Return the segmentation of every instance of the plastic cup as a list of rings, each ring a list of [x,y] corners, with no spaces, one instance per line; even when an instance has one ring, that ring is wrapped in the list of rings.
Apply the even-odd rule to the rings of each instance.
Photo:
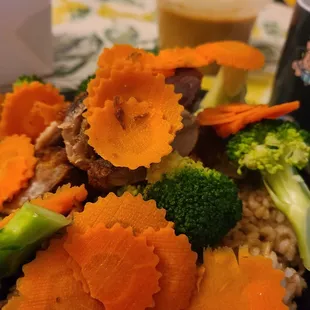
[[[157,0],[160,46],[160,48],[169,48],[189,46],[193,47],[203,43],[224,40],[236,40],[248,42],[253,26],[260,11],[266,4],[272,0]]]

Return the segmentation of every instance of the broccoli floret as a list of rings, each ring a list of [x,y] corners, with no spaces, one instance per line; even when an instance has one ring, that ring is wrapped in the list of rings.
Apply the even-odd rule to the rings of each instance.
[[[0,231],[0,279],[13,275],[22,264],[31,256],[44,240],[52,235],[60,229],[70,224],[70,221],[62,215],[26,202],[14,215],[4,227]]]
[[[187,157],[184,160],[184,164],[167,173],[162,176],[161,180],[147,186],[144,191],[144,199],[154,199],[157,203],[157,207],[166,209],[167,213],[167,219],[175,223],[175,229],[177,234],[186,234],[195,250],[203,247],[214,246],[218,244],[221,240],[236,224],[241,219],[242,213],[242,204],[238,196],[238,191],[236,185],[229,178],[215,170],[204,168],[201,163],[197,163]]]
[[[95,78],[95,74],[88,76],[87,78],[82,81],[78,87],[76,95],[78,95],[82,93],[87,91],[87,87],[89,82],[94,78]]]
[[[285,214],[292,225],[298,238],[299,250],[305,266],[309,271],[310,267],[310,192],[304,181],[297,170],[304,168],[308,164],[310,152],[310,133],[301,129],[294,123],[286,121],[276,120],[267,120],[248,127],[234,136],[228,143],[227,150],[229,158],[239,164],[239,173],[241,173],[243,168],[254,170],[258,170],[261,174],[265,185],[269,193],[277,208]]]
[[[43,80],[37,76],[35,75],[23,75],[21,76],[15,81],[13,85],[14,87],[25,83],[29,83],[34,82],[36,81],[41,83],[44,84]]]
[[[147,175],[146,180],[150,183],[154,183],[161,180],[163,176],[163,175],[176,169],[180,168],[184,166],[192,166],[198,168],[203,168],[203,167],[202,163],[198,161],[198,162],[193,161],[191,158],[187,157],[182,157],[182,156],[178,154],[179,153],[175,151],[161,159],[161,162],[157,164],[152,164],[148,170],[147,171]]]

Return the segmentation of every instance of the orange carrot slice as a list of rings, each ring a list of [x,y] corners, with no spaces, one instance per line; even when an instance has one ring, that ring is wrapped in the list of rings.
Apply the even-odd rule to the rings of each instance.
[[[228,309],[237,310],[241,309],[244,310],[250,310],[247,307],[247,302],[242,300],[240,294],[246,284],[245,279],[240,270],[234,253],[231,248],[224,248],[213,251],[209,249],[204,252],[204,266],[205,270],[203,278],[200,282],[197,294],[193,296],[189,310],[224,310]]]
[[[37,82],[32,82],[30,83],[25,83],[17,87],[13,92],[7,94],[3,103],[2,117],[0,123],[0,132],[2,136],[17,134],[24,134],[31,138],[34,141],[45,128],[53,121],[63,120],[64,112],[68,105],[64,100],[64,96],[60,95],[58,90],[50,84],[44,84]]]
[[[123,102],[121,110],[123,114],[122,120],[115,118],[115,104],[111,101],[106,101],[104,108],[96,108],[89,113],[85,114],[90,127],[85,133],[89,136],[89,143],[101,157],[107,160],[117,167],[127,167],[132,170],[142,166],[149,167],[151,163],[156,163],[160,162],[161,158],[169,154],[172,150],[171,143],[176,135],[170,133],[171,125],[164,117],[162,113],[150,108],[148,102],[139,102],[132,97],[128,102]]]
[[[146,237],[147,244],[154,247],[154,252],[160,259],[157,269],[162,275],[159,281],[160,290],[154,297],[155,305],[154,310],[178,310],[185,309],[189,306],[190,299],[194,291],[197,278],[197,270],[196,266],[197,254],[192,251],[188,238],[184,235],[176,236],[174,230],[170,226],[156,231],[150,227],[142,233],[142,236]]]
[[[273,119],[287,114],[299,108],[299,102],[297,101],[292,102],[270,107],[267,105],[249,105],[241,103],[242,104],[233,104],[229,109],[229,105],[218,106],[217,108],[206,109],[198,115],[197,119],[200,124],[204,126],[214,126],[217,133],[220,137],[225,138],[236,133],[247,126],[249,124],[258,122],[264,119]]]
[[[105,48],[99,57],[98,62],[99,69],[106,69],[110,72],[112,67],[117,68],[123,68],[127,66],[139,65],[140,70],[151,70],[155,74],[162,74],[167,77],[174,74],[174,69],[158,68],[157,63],[157,57],[151,53],[149,53],[144,50],[129,45],[123,44],[125,45],[115,45],[111,48]],[[95,73],[97,77],[100,70]]]
[[[231,122],[244,115],[251,114],[253,110],[266,105],[252,105],[242,103],[238,104],[230,104],[233,106],[229,107],[230,103],[213,108],[208,108],[198,114],[197,119],[200,124],[205,126],[216,125],[227,123]]]
[[[200,113],[197,118],[197,119],[200,124],[201,125],[206,126],[210,126],[223,124],[227,123],[232,122],[237,118],[236,114],[232,113],[233,112],[219,114],[214,111],[213,113],[211,110],[211,112],[207,114],[207,113],[202,114]]]
[[[9,199],[22,188],[26,186],[29,179],[33,176],[35,165],[37,160],[34,155],[34,146],[28,137],[14,135],[4,138],[0,143],[0,208],[2,208],[3,202]]]
[[[31,203],[40,206],[58,213],[64,214],[68,214],[72,209],[76,203],[83,202],[87,196],[87,192],[84,184],[79,187],[77,186],[71,187],[71,184],[66,184],[57,189],[56,193],[45,193],[41,199],[41,197],[31,200]]]
[[[80,266],[84,277],[88,284],[90,290],[91,296],[102,302],[105,306],[105,310],[143,310],[154,305],[153,299],[153,295],[159,291],[158,281],[161,275],[156,269],[159,259],[153,252],[153,248],[147,245],[145,237],[141,236],[135,237],[131,228],[124,228],[117,224],[108,230],[103,224],[98,224],[97,226],[88,230],[84,235],[78,234],[74,235],[71,242],[65,243],[65,249],[69,254]]]
[[[4,101],[5,97],[5,95],[0,93],[0,103],[1,105]]]
[[[76,281],[80,282],[82,286],[85,293],[89,294],[90,292],[88,284],[84,277],[83,277],[81,268],[75,260],[70,256],[67,261],[67,266],[72,270],[73,276]]]
[[[247,299],[249,304],[251,305],[251,310],[269,309],[284,310],[289,308],[281,302],[286,292],[284,287],[280,285],[281,282],[284,278],[284,272],[273,268],[271,259],[260,256],[253,256],[249,254],[247,246],[239,249],[239,265],[242,273],[246,274],[248,283],[243,293],[243,298]]]
[[[69,256],[64,249],[62,240],[54,240],[48,249],[38,253],[36,258],[30,263],[23,267],[24,276],[17,281],[17,289],[21,297],[12,297],[4,309],[9,310],[13,309],[26,310],[58,309],[61,310],[76,309],[80,310],[85,309],[104,310],[104,306],[98,301],[94,299],[83,291],[81,284],[74,279],[72,272],[65,263]],[[13,307],[19,304],[18,308]]]
[[[171,144],[178,130],[183,127],[181,114],[184,109],[178,102],[182,95],[174,93],[174,86],[165,84],[165,77],[160,74],[155,76],[151,71],[143,70],[133,66],[125,67],[121,70],[113,68],[109,78],[103,78],[98,74],[90,83],[88,96],[84,102],[89,110],[84,114],[90,126],[86,133],[89,137],[89,143],[101,157],[109,161],[115,166],[127,167],[133,170],[141,166],[149,167],[151,163],[158,163],[162,157],[169,154],[172,150]],[[105,74],[102,69],[100,75]]]
[[[134,47],[130,45],[122,44],[118,44],[120,45],[115,45],[111,48],[105,48],[101,54],[98,59],[98,66],[102,68],[111,66],[119,61],[129,61],[136,62],[141,64],[145,67],[154,67],[155,57],[152,53],[148,53],[144,50]]]
[[[236,114],[250,110],[257,105],[253,105],[244,103],[228,103],[230,104],[226,104],[220,105],[215,108],[211,108],[208,110],[215,110],[219,112],[226,113],[232,113]]]
[[[203,56],[198,53],[195,48],[184,47],[186,48],[181,48],[167,49],[161,50],[159,54],[156,58],[155,65],[157,68],[164,69],[187,68],[186,67],[192,68],[196,68],[206,66],[214,60],[212,58],[206,57],[206,55]]]
[[[268,111],[268,114],[263,118],[277,118],[290,113],[294,111],[299,109],[300,105],[300,102],[298,101],[293,101],[295,102],[284,103],[279,105],[271,106]]]
[[[281,286],[281,282],[284,278],[284,272],[282,271],[273,269],[271,259],[260,256],[251,256],[246,248],[239,249],[239,265],[235,254],[231,248],[222,248],[214,251],[208,250],[204,253],[204,272],[200,280],[198,292],[194,296],[188,310],[224,310],[228,309],[239,310],[254,310],[267,309],[288,310],[288,307],[284,305],[282,301],[285,295],[285,289]]]
[[[169,223],[165,218],[167,212],[163,209],[157,209],[155,200],[144,201],[141,195],[133,196],[128,192],[125,192],[121,197],[117,197],[114,193],[110,193],[104,198],[100,198],[94,203],[87,203],[85,206],[84,211],[80,213],[76,212],[74,214],[74,223],[69,229],[69,235],[74,232],[79,232],[83,233],[87,231],[87,229],[95,226],[100,223],[105,224],[107,228],[111,228],[114,224],[119,223],[125,228],[132,227],[135,234],[139,234],[149,227],[151,227],[157,230],[166,227]]]
[[[263,54],[260,50],[245,43],[238,41],[220,41],[218,42],[208,43],[198,46],[196,50],[201,56],[213,59],[220,65],[232,67],[239,69],[248,70],[255,70],[259,69],[264,66],[265,58]]]

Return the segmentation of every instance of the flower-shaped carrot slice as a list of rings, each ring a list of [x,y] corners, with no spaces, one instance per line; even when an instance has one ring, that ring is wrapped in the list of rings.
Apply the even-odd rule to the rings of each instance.
[[[115,45],[111,48],[105,48],[99,57],[98,62],[98,67],[109,67],[117,62],[117,61],[122,60],[122,61],[126,60],[134,62],[139,62],[144,66],[150,68],[154,66],[155,58],[154,54],[148,53],[144,50],[134,47],[130,45],[122,44],[124,45]]]
[[[156,231],[152,228],[145,230],[142,234],[146,239],[148,244],[154,247],[154,252],[160,259],[157,269],[162,275],[159,281],[160,290],[154,297],[155,305],[154,310],[177,310],[186,309],[188,306],[193,293],[194,292],[197,279],[197,270],[196,266],[197,254],[192,251],[188,238],[184,235],[176,236],[174,229],[170,227],[166,227]]]
[[[91,296],[102,302],[107,310],[143,310],[148,307],[152,307],[154,303],[153,299],[153,295],[159,291],[158,281],[161,275],[156,269],[159,260],[153,251],[153,247],[147,245],[145,237],[141,236],[134,236],[131,228],[124,228],[117,224],[109,229],[102,224],[98,224],[97,226],[88,230],[84,235],[78,234],[73,235],[72,239],[64,245],[66,250],[73,259],[80,265],[83,276],[88,284]]]
[[[40,206],[58,213],[65,214],[69,213],[75,205],[77,203],[83,202],[87,196],[87,192],[84,185],[71,187],[70,183],[59,187],[55,193],[46,193],[41,197],[31,200],[31,203]]]
[[[69,235],[75,232],[79,232],[83,233],[87,231],[87,229],[101,223],[106,225],[110,229],[114,224],[119,223],[125,228],[132,227],[135,234],[138,234],[150,227],[154,228],[156,230],[166,227],[170,223],[165,219],[166,211],[163,209],[157,209],[155,200],[144,201],[141,195],[133,196],[129,192],[125,192],[120,198],[113,193],[109,193],[105,198],[100,198],[94,203],[88,203],[86,204],[83,212],[77,213],[79,212],[74,213],[74,223],[69,229]]]
[[[75,309],[80,310],[85,309],[100,310],[104,310],[104,306],[99,301],[94,299],[83,291],[82,285],[74,279],[72,272],[65,263],[69,257],[63,246],[63,240],[54,240],[47,250],[38,253],[36,258],[31,262],[23,267],[24,276],[17,281],[17,289],[20,296],[16,296],[12,297],[4,308],[7,310],[32,310],[53,309],[62,310]]]
[[[211,88],[205,97],[201,102],[199,112],[207,108],[212,108],[224,103],[236,102],[237,101],[244,102],[244,98],[246,93],[246,84],[247,74],[249,70],[256,70],[261,68],[264,64],[264,55],[257,49],[239,41],[222,41],[218,42],[210,43],[197,47],[196,50],[202,57],[212,58],[217,64],[222,65],[215,79]]]
[[[240,270],[235,254],[231,248],[225,248],[212,251],[209,249],[204,252],[204,275],[200,281],[197,293],[193,296],[189,310],[224,310],[228,309],[237,310],[241,309],[244,310],[249,310],[247,307],[247,303],[241,299],[240,293],[246,285],[245,279]]]
[[[61,120],[64,115],[64,111],[68,104],[64,101],[64,97],[60,95],[58,90],[49,84],[43,84],[39,82],[23,83],[17,87],[15,87],[13,93],[8,93],[5,98],[3,105],[2,116],[0,124],[0,134],[3,136],[15,134],[25,134],[33,140],[35,140],[39,135],[52,121]]]
[[[209,43],[198,46],[195,50],[203,57],[210,58],[214,60],[218,64],[222,66],[232,67],[237,69],[250,70],[256,70],[262,68],[264,64],[265,60],[264,55],[257,49],[245,43],[238,41],[218,41],[220,42]]]
[[[180,95],[175,94],[173,86],[165,84],[165,79],[163,75],[153,75],[151,71],[144,70],[140,71],[133,67],[124,67],[123,70],[112,70],[110,78],[104,79],[99,76],[92,80],[88,97],[84,102],[88,109],[85,115],[91,128],[86,132],[89,137],[89,143],[101,157],[109,161],[115,166],[121,166],[135,169],[141,166],[149,167],[150,163],[159,162],[162,157],[169,154],[172,150],[170,144],[173,140],[177,131],[183,127],[181,113],[184,108],[178,103]],[[97,83],[99,85],[92,89]]]
[[[112,68],[110,67],[121,68],[122,66],[135,65],[140,65],[140,69],[147,69],[151,70],[154,74],[161,73],[166,76],[170,76],[174,74],[175,66],[171,69],[166,69],[166,67],[158,66],[158,62],[156,56],[143,50],[138,48],[134,48],[132,45],[123,45],[115,45],[111,48],[105,48],[99,57],[98,64],[99,68]]]
[[[14,194],[27,185],[27,181],[34,175],[34,168],[37,160],[34,155],[34,146],[28,137],[14,135],[4,138],[0,143],[0,206],[2,206],[3,202],[12,198]]]
[[[196,49],[187,47],[183,48],[167,49],[162,50],[156,58],[156,67],[159,69],[164,69],[187,68],[197,68],[201,67],[206,66],[211,63],[213,59],[208,57],[205,55],[203,56],[198,53]]]
[[[289,308],[281,301],[285,295],[285,289],[281,286],[281,282],[284,278],[284,274],[282,271],[273,269],[271,259],[260,256],[250,256],[246,248],[239,249],[239,265],[236,256],[232,249],[228,248],[224,248],[213,251],[207,250],[204,255],[204,275],[200,282],[198,291],[192,300],[191,305],[188,310],[220,310],[233,309],[252,310],[271,309],[284,310]]]
[[[249,254],[247,246],[239,249],[239,257],[238,255],[240,269],[242,273],[246,275],[248,283],[243,292],[243,298],[248,300],[249,305],[251,305],[251,310],[269,309],[278,310],[284,310],[289,308],[281,302],[285,295],[285,288],[279,284],[284,278],[284,273],[280,270],[274,269],[272,265],[272,260],[261,256],[253,256]]]
[[[134,66],[128,66],[130,67],[125,67],[121,70],[113,70],[110,73],[110,78],[103,78],[103,76],[107,76],[108,72],[104,75],[100,75],[93,79],[90,84],[97,85],[94,92],[90,93],[84,103],[90,110],[95,107],[104,107],[107,100],[114,101],[115,97],[119,97],[126,103],[130,98],[134,98],[139,102],[146,101],[150,107],[162,112],[165,120],[167,120],[171,125],[171,132],[174,133],[182,128],[182,119],[181,114],[184,109],[178,102],[181,97],[181,94],[174,94],[174,86],[165,84],[165,77],[161,75],[154,76],[149,70],[142,70]]]
[[[74,277],[76,281],[80,282],[83,288],[84,292],[89,294],[90,292],[88,284],[84,277],[82,273],[82,270],[79,264],[70,256],[69,257],[66,263],[67,263],[67,266],[71,269],[73,276]]]
[[[170,143],[173,141],[174,135],[169,133],[171,126],[167,120],[164,120],[162,113],[154,109],[150,108],[148,102],[138,102],[133,97],[126,102],[122,102],[115,98],[114,102],[107,100],[104,108],[96,108],[86,115],[90,128],[85,132],[89,137],[89,143],[101,157],[111,162],[114,166],[127,167],[133,170],[141,166],[149,167],[151,163],[156,163],[160,162],[161,158],[169,154],[172,150]],[[115,105],[119,104],[119,108]]]

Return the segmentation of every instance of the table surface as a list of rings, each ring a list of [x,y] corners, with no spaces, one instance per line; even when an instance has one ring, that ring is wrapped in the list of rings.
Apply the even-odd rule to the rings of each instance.
[[[73,89],[87,76],[93,73],[96,67],[96,60],[104,47],[109,47],[115,44],[129,44],[146,49],[152,49],[156,47],[158,35],[156,21],[156,0],[53,0],[53,24],[55,69],[50,81],[63,89]],[[278,3],[272,3],[262,11],[253,30],[251,44],[257,47],[266,55],[266,65],[262,70],[250,76],[248,87],[248,101],[259,103],[268,103],[274,75],[282,47],[285,41],[287,29],[292,15],[292,8]],[[203,87],[208,89],[213,80],[212,76],[204,78]]]

